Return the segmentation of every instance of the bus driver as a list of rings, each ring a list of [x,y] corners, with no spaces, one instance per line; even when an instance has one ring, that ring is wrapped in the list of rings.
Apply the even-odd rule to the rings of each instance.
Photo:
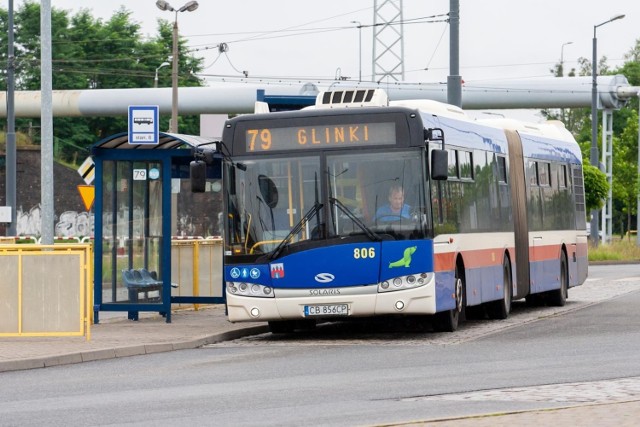
[[[389,203],[377,209],[374,221],[397,221],[403,219],[411,219],[410,206],[404,203],[404,191],[402,187],[398,185],[395,185],[390,188],[388,197]]]

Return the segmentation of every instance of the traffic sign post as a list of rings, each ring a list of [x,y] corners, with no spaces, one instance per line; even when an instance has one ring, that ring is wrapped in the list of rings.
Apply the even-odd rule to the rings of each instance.
[[[159,106],[128,106],[128,138],[129,144],[159,144]]]

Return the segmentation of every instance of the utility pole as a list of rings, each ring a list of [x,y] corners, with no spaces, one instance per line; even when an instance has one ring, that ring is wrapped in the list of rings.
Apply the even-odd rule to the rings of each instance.
[[[41,0],[41,7],[41,90],[41,207],[42,211],[41,220],[41,243],[45,245],[53,245],[54,231],[54,188],[53,165],[53,124],[52,101],[52,72],[51,19],[51,0]]]
[[[459,74],[459,0],[450,0],[450,10],[449,14],[450,32],[450,74],[447,78],[447,103],[460,107],[462,106],[461,95],[461,86],[462,80]]]
[[[8,5],[8,48],[7,71],[7,121],[6,144],[6,164],[5,168],[6,174],[6,197],[5,204],[11,209],[11,221],[6,233],[7,236],[17,236],[17,200],[16,196],[17,156],[15,125],[15,79],[14,74],[15,68],[14,45],[14,16],[13,0],[9,0]]]

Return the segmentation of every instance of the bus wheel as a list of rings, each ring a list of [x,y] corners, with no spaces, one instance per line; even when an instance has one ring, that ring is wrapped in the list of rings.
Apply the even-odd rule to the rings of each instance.
[[[295,328],[295,321],[269,321],[268,323],[271,334],[279,334],[290,333],[294,332]]]
[[[490,319],[497,319],[501,320],[507,318],[511,310],[512,288],[511,265],[508,258],[505,256],[503,263],[503,297],[499,300],[493,301],[487,304],[486,310]]]
[[[464,319],[464,314],[466,299],[465,283],[464,282],[463,277],[458,268],[456,266],[455,279],[455,308],[447,311],[436,313],[433,319],[433,330],[440,332],[451,332],[456,331],[461,320]]]
[[[565,252],[563,251],[561,256],[560,269],[560,288],[556,290],[550,291],[546,294],[548,304],[554,306],[564,306],[568,297],[568,267],[567,258]]]

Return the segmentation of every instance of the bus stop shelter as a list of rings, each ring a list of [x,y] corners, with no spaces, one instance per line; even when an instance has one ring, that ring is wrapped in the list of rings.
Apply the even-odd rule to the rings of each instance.
[[[221,274],[222,246],[221,234],[222,207],[221,164],[219,159],[207,167],[207,184],[205,193],[191,193],[189,179],[189,165],[193,158],[192,149],[213,143],[214,139],[195,136],[160,132],[158,144],[130,143],[128,133],[115,134],[94,144],[91,150],[95,165],[94,276],[94,321],[99,323],[99,311],[127,311],[129,319],[137,320],[140,311],[160,312],[170,323],[172,304],[207,304],[224,302]],[[209,286],[197,286],[206,282]]]

